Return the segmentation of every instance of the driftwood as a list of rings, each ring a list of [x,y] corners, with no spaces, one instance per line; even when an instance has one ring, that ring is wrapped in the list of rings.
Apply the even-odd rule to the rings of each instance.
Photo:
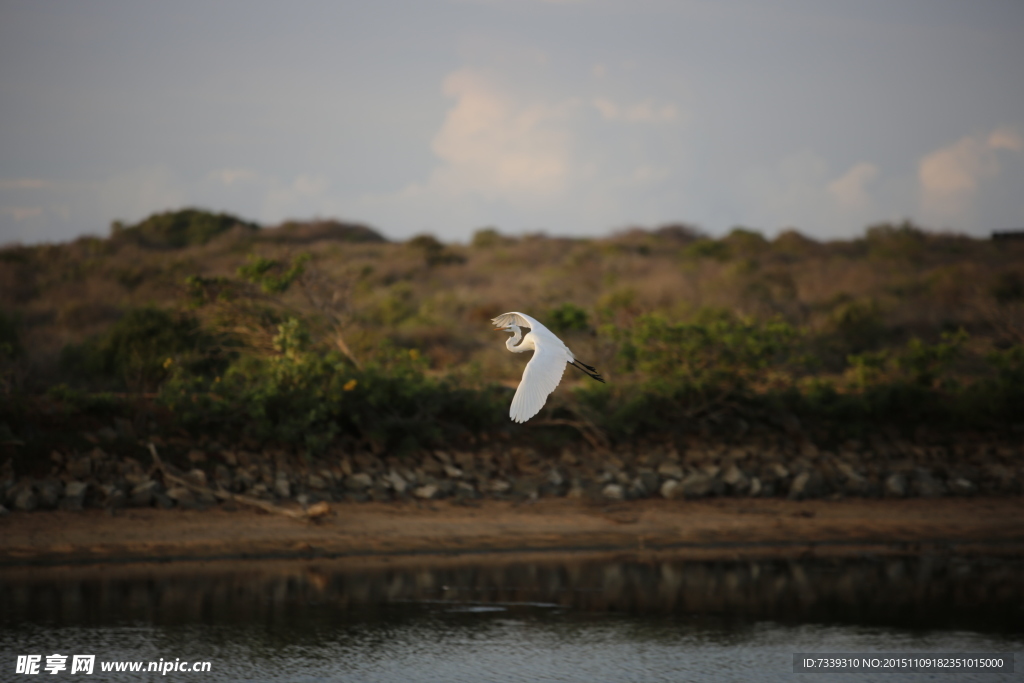
[[[200,494],[207,493],[221,499],[259,508],[270,513],[282,515],[296,519],[306,520],[313,519],[326,515],[330,512],[329,506],[323,502],[315,504],[304,510],[296,510],[285,508],[257,498],[232,493],[221,488],[215,489],[195,484],[170,472],[158,454],[155,445],[150,442],[148,446],[153,458],[165,481],[178,485]]]

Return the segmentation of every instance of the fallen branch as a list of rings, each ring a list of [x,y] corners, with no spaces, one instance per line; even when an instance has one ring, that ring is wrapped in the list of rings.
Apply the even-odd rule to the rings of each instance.
[[[257,507],[273,514],[278,514],[297,519],[307,520],[323,516],[329,512],[329,506],[323,502],[314,505],[305,510],[298,511],[281,507],[272,503],[251,497],[232,493],[221,488],[215,489],[194,484],[170,472],[158,454],[155,446],[151,441],[148,446],[153,458],[165,481],[169,482],[200,494],[207,493],[221,499]]]

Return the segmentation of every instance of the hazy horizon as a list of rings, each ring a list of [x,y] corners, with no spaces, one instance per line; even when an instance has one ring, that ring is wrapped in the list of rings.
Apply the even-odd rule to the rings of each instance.
[[[1024,5],[1012,0],[866,2],[790,0],[775,3],[645,0],[627,3],[608,0],[387,0],[373,4],[312,0],[287,4],[232,1],[141,5],[123,0],[37,3],[1,0],[0,83],[4,109],[0,134],[0,244],[64,241],[85,234],[107,235],[111,221],[133,223],[153,213],[192,205],[271,225],[287,219],[330,218],[369,225],[394,240],[429,231],[445,241],[464,241],[478,228],[492,226],[504,232],[598,237],[623,228],[685,222],[716,236],[741,225],[771,235],[791,226],[816,239],[853,238],[871,223],[909,219],[930,230],[976,235],[1024,227],[1024,95],[1018,71],[1024,60]]]

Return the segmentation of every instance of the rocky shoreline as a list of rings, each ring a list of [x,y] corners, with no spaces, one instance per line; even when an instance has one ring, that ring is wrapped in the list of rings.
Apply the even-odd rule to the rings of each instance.
[[[436,450],[401,456],[338,452],[313,460],[279,448],[228,448],[209,438],[159,437],[137,438],[126,421],[118,420],[113,426],[83,435],[90,449],[53,450],[48,476],[19,476],[10,460],[0,467],[0,512],[63,509],[142,507],[204,509],[214,505],[234,506],[230,494],[276,505],[298,505],[305,509],[318,503],[346,503],[452,499],[463,502],[478,499],[521,500],[556,496],[601,501],[624,501],[647,498],[692,499],[721,496],[802,499],[889,498],[991,495],[1020,495],[1024,490],[1024,444],[1008,440],[977,440],[927,445],[880,437],[868,443],[851,440],[829,450],[809,441],[761,437],[728,444],[696,440],[680,444],[651,444],[600,451],[564,448],[558,454],[543,454],[535,449],[494,442],[472,450]],[[151,444],[163,454],[160,459],[149,456]]]

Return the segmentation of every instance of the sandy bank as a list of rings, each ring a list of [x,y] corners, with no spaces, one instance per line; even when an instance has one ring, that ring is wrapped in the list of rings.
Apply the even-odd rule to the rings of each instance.
[[[103,511],[14,513],[0,518],[0,571],[15,571],[17,567],[118,563],[332,558],[414,560],[471,555],[485,555],[630,552],[680,555],[706,559],[722,557],[836,555],[867,552],[902,554],[936,553],[1024,555],[1024,497],[944,499],[810,501],[716,499],[687,502],[651,500],[605,505],[562,499],[541,500],[530,505],[488,500],[469,506],[448,502],[335,505],[331,514],[315,524],[253,511],[128,509],[113,516]]]

